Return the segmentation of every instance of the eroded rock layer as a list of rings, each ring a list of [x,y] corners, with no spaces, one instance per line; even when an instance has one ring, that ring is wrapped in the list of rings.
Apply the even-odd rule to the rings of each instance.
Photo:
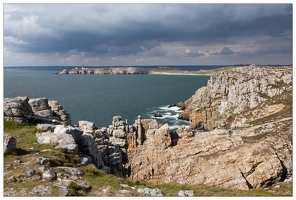
[[[196,92],[189,100],[185,101],[185,109],[179,118],[188,118],[191,122],[191,128],[181,127],[169,137],[165,129],[147,130],[144,135],[145,140],[129,156],[130,177],[134,180],[144,180],[157,183],[166,182],[177,182],[185,184],[203,184],[220,187],[244,189],[265,187],[286,179],[290,179],[292,174],[292,68],[248,66],[250,67],[242,67],[220,72],[212,76],[207,85]]]

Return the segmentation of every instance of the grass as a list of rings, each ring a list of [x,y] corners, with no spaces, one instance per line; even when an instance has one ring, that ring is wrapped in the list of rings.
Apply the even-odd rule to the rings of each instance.
[[[20,123],[8,121],[4,121],[4,132],[9,134],[17,139],[17,151],[4,154],[4,182],[4,191],[11,191],[11,187],[16,192],[17,196],[35,196],[29,192],[36,186],[41,185],[49,185],[52,189],[52,196],[59,196],[59,188],[51,183],[49,182],[45,182],[41,179],[33,179],[29,178],[24,175],[28,168],[23,166],[27,165],[36,168],[36,175],[41,175],[38,169],[41,165],[35,164],[36,159],[41,156],[50,158],[50,162],[45,165],[53,169],[57,172],[63,172],[59,169],[55,168],[57,166],[63,166],[76,167],[83,171],[84,173],[80,180],[85,182],[91,186],[91,190],[88,191],[81,187],[73,180],[68,187],[69,191],[68,196],[105,196],[101,191],[108,188],[108,196],[120,196],[119,190],[124,189],[130,191],[129,196],[143,196],[142,194],[138,193],[136,189],[126,188],[122,188],[120,185],[121,183],[129,185],[130,187],[143,188],[158,188],[167,196],[178,196],[178,190],[194,190],[194,196],[292,196],[292,183],[281,183],[279,188],[272,187],[267,190],[259,189],[255,189],[244,191],[236,189],[227,189],[209,186],[192,184],[193,185],[182,185],[178,183],[170,183],[154,184],[143,181],[135,181],[106,174],[92,165],[83,166],[77,167],[76,164],[79,158],[78,155],[68,154],[60,149],[50,150],[54,148],[55,144],[49,145],[41,145],[36,142],[36,126],[32,124]],[[7,180],[12,176],[23,180],[12,183],[7,184]],[[30,154],[28,149],[32,148],[40,152],[38,155]],[[45,149],[49,149],[46,151],[41,151]]]

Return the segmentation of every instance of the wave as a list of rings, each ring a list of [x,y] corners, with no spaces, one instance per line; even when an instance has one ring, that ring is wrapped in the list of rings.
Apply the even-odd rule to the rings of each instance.
[[[169,129],[172,131],[174,131],[178,128],[183,125],[188,126],[190,125],[190,122],[182,120],[179,120],[178,117],[179,115],[182,111],[179,107],[175,106],[171,106],[165,105],[167,106],[162,105],[162,106],[150,108],[147,109],[147,113],[146,114],[148,118],[156,119],[160,125],[162,125],[166,123],[169,125]],[[159,117],[157,117],[153,116],[157,113],[159,113],[163,116]]]

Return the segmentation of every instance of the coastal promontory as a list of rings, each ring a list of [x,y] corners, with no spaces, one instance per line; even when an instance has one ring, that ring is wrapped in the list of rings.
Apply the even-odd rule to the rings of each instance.
[[[196,185],[213,186],[217,188],[245,191],[259,189],[274,194],[270,188],[285,187],[280,183],[287,184],[291,183],[293,178],[292,151],[292,67],[272,67],[251,65],[251,66],[225,68],[215,72],[211,77],[206,86],[200,88],[187,100],[175,104],[183,110],[179,117],[180,120],[190,120],[190,127],[181,126],[175,131],[170,131],[168,124],[159,124],[156,119],[143,119],[140,115],[134,122],[130,123],[121,116],[114,116],[106,127],[98,127],[92,122],[81,120],[78,125],[71,125],[70,115],[55,101],[50,101],[45,98],[30,99],[26,97],[4,98],[4,116],[6,124],[11,120],[36,124],[36,128],[31,142],[21,140],[23,133],[9,133],[5,134],[4,146],[5,150],[4,169],[4,191],[6,196],[49,196],[58,191],[55,195],[62,196],[70,195],[74,188],[85,193],[100,196],[166,196],[158,187],[154,189],[137,185],[130,186],[121,182],[111,190],[110,181],[98,182],[103,179],[100,173],[111,174],[129,181],[129,185],[133,181],[139,184],[143,181],[152,185],[161,184],[177,184],[186,190],[176,191],[176,195],[196,195],[199,191],[188,190],[189,186]],[[33,183],[32,188],[19,189],[23,182]],[[292,195],[287,189],[285,195]]]

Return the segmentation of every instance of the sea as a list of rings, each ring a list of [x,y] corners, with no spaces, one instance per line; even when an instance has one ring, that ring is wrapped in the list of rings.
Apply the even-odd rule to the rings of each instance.
[[[94,74],[74,75],[57,75],[53,73],[65,69],[69,70],[77,66],[26,66],[22,67],[4,67],[3,72],[3,98],[11,98],[19,96],[26,96],[30,99],[44,97],[50,100],[57,100],[69,114],[73,125],[78,124],[79,120],[84,120],[94,122],[97,128],[108,127],[112,122],[113,116],[121,116],[123,120],[127,120],[129,125],[133,124],[139,115],[144,119],[156,119],[160,125],[167,123],[172,131],[182,125],[188,126],[190,122],[182,120],[178,120],[178,116],[181,112],[179,108],[175,107],[170,107],[170,105],[185,101],[193,95],[197,89],[206,85],[210,77],[205,75],[152,75],[148,74],[138,75],[98,75]],[[166,67],[187,70],[213,69],[223,67],[222,65],[216,66],[191,66],[164,66]],[[136,67],[156,68],[161,66],[138,66]],[[154,114],[158,112],[161,113],[162,117],[155,118]],[[98,67],[109,67],[107,66],[95,66]]]

